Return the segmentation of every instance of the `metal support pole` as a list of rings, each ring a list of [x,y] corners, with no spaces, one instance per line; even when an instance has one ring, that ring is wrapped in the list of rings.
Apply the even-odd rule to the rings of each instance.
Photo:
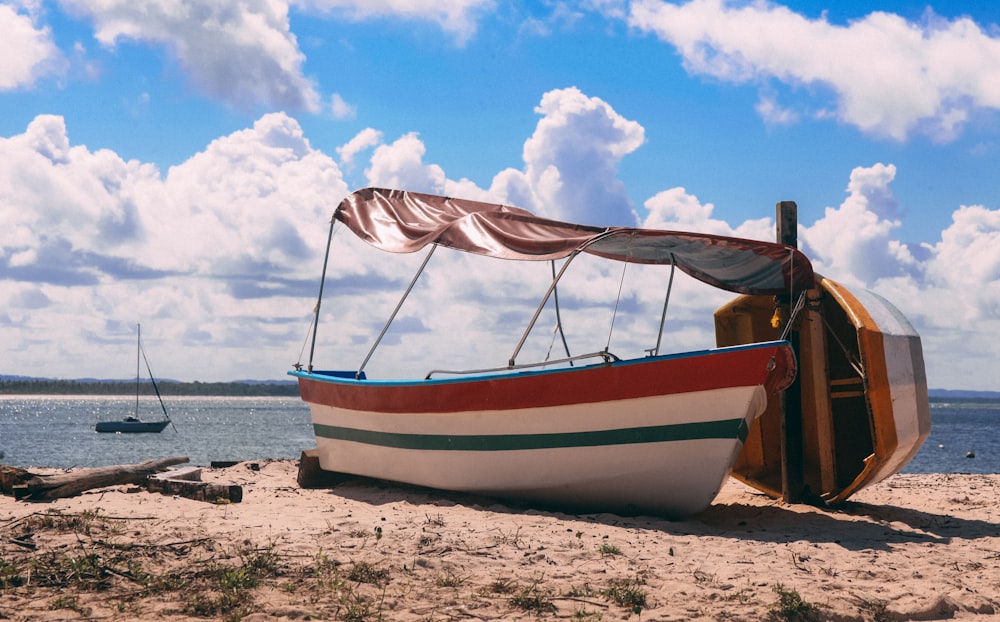
[[[407,288],[373,344],[364,360],[356,373],[356,378],[360,379],[362,372],[380,343],[417,281],[421,275],[438,245],[433,244]]]
[[[665,323],[666,315],[674,278],[676,264],[673,253],[670,254],[671,263],[671,267],[667,290],[661,316],[656,345],[654,352],[654,357],[659,355],[663,331]]]
[[[558,273],[553,279],[548,289],[537,308],[525,331],[509,359],[508,365],[512,368],[516,366],[516,359],[528,336],[550,297],[556,289],[557,285],[571,262],[580,253],[579,249],[574,251],[567,257]]]
[[[322,301],[329,258],[329,257],[335,225],[337,221],[335,214],[331,219],[330,226],[324,259],[317,302],[314,308],[314,313],[312,331],[312,337],[307,370],[311,373],[313,370],[313,361],[317,337],[320,309]]]

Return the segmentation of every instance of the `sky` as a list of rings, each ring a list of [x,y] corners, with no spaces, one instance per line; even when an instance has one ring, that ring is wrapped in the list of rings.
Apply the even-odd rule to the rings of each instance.
[[[642,226],[773,240],[776,201],[798,204],[798,243],[818,272],[851,288],[873,290],[896,305],[920,333],[930,387],[1000,391],[1000,4],[980,2],[823,2],[611,0],[508,2],[489,0],[0,0],[0,336],[0,375],[66,378],[126,378],[135,373],[136,325],[156,377],[202,382],[282,379],[295,362],[305,363],[331,214],[344,195],[367,186],[390,187],[515,205],[544,216],[592,225]],[[365,369],[372,378],[506,364],[552,275],[549,264],[501,262],[442,250],[434,256]],[[316,368],[358,369],[424,256],[376,253],[343,231],[334,237],[317,335]],[[668,274],[582,261],[559,291],[562,317],[572,354],[604,349],[631,356],[655,344]],[[714,347],[712,311],[733,296],[677,277],[662,338],[666,350]],[[550,304],[526,345],[523,361],[558,353]]]

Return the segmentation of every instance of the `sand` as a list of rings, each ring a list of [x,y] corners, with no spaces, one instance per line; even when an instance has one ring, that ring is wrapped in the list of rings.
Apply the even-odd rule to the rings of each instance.
[[[51,502],[24,502],[0,496],[0,620],[102,620],[196,619],[263,620],[755,620],[770,619],[869,620],[1000,619],[1000,475],[897,475],[860,493],[838,509],[783,504],[731,480],[708,511],[683,521],[604,514],[572,515],[354,478],[329,489],[303,489],[296,484],[297,461],[268,461],[204,470],[203,481],[242,485],[242,502],[217,504],[149,492],[134,486],[114,486]]]

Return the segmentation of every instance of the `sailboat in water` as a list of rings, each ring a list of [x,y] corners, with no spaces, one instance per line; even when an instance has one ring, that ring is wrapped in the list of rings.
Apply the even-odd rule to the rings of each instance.
[[[96,432],[111,433],[158,433],[165,429],[171,422],[142,347],[141,340],[141,326],[137,324],[137,353],[136,376],[136,399],[134,413],[118,421],[103,421],[96,424],[95,428]],[[145,362],[147,371],[151,382],[163,413],[163,419],[155,421],[144,421],[139,418],[140,372],[140,362]]]

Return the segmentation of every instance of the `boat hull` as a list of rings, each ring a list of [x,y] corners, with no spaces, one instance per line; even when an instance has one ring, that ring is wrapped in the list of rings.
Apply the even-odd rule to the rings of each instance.
[[[902,469],[918,451],[931,430],[927,383],[919,335],[897,309],[876,294],[861,290],[853,292],[836,282],[818,275],[798,331],[803,433],[804,484],[815,494],[830,503],[836,503]],[[775,498],[782,497],[781,470],[781,406],[775,400],[753,425],[732,475]],[[774,297],[740,296],[715,313],[717,340],[720,346],[770,338],[778,332],[769,323],[774,310]]]
[[[169,420],[152,422],[110,421],[98,422],[95,426],[96,431],[102,433],[158,433],[164,430],[169,423]]]
[[[728,476],[750,424],[766,407],[769,397],[786,387],[795,376],[795,359],[786,342],[772,343],[550,371],[516,372],[469,378],[399,382],[356,380],[318,372],[296,372],[302,397],[310,406],[317,442],[317,453],[321,469],[441,489],[523,500],[578,510],[682,516],[697,513],[709,505]]]

